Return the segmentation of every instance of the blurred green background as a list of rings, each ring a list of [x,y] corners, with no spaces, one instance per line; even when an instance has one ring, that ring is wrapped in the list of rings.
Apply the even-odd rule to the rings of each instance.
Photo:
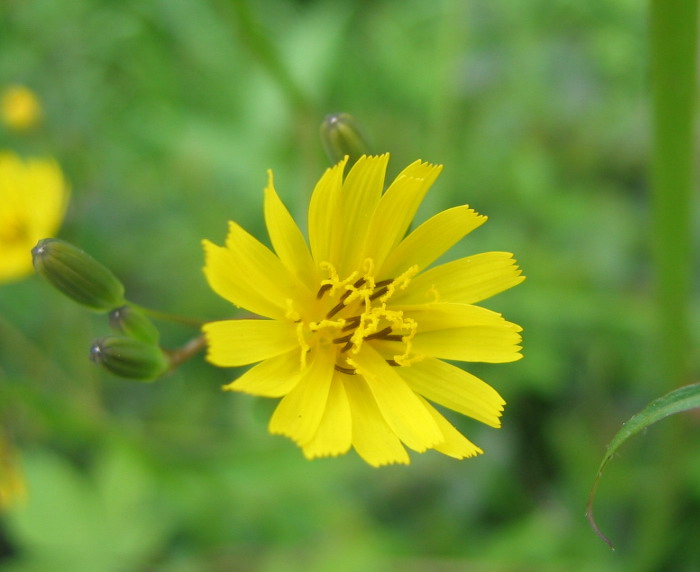
[[[508,402],[501,431],[456,416],[452,418],[487,454],[460,462],[433,453],[412,456],[413,465],[372,469],[353,455],[307,462],[293,443],[265,431],[272,402],[220,391],[238,372],[212,368],[200,356],[154,384],[140,384],[106,375],[86,359],[91,341],[109,332],[105,321],[62,297],[36,276],[0,287],[0,410],[3,425],[20,451],[29,487],[28,504],[0,517],[0,568],[10,570],[166,570],[392,570],[481,571],[641,569],[639,523],[660,482],[654,453],[675,443],[660,443],[653,430],[625,446],[603,477],[596,504],[599,523],[619,548],[613,553],[591,530],[584,516],[587,495],[607,443],[627,418],[669,388],[657,376],[650,263],[648,166],[650,154],[647,5],[631,0],[379,1],[73,0],[4,0],[0,5],[0,83],[24,83],[43,100],[43,125],[29,134],[0,133],[2,146],[29,155],[55,155],[73,188],[70,207],[60,234],[111,267],[126,285],[129,299],[167,311],[211,320],[231,315],[233,309],[206,287],[200,239],[221,243],[232,218],[263,239],[262,194],[268,167],[274,170],[277,189],[294,214],[301,218],[313,184],[327,165],[317,130],[327,112],[349,111],[363,124],[377,152],[391,151],[390,176],[417,158],[446,165],[418,218],[466,202],[491,220],[452,251],[454,257],[490,250],[514,251],[529,280],[484,304],[524,327],[525,360],[507,365],[480,365],[468,368],[498,389]],[[675,570],[700,570],[700,453],[683,455],[677,493],[683,507],[672,528],[658,531],[656,565]],[[185,344],[193,331],[163,324],[165,346]]]

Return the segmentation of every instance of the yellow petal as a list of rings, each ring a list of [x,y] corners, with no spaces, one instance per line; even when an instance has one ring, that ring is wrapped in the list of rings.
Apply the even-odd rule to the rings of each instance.
[[[369,345],[365,343],[361,352],[347,361],[354,365],[359,373],[365,378],[380,411],[389,426],[405,445],[418,452],[422,452],[432,447],[443,439],[442,434],[422,403],[395,369],[389,365],[381,355]]]
[[[343,382],[339,373],[335,372],[330,388],[324,413],[315,436],[303,448],[304,455],[309,459],[328,456],[335,456],[346,453],[352,444],[352,423],[350,406]]]
[[[515,262],[511,253],[503,252],[487,252],[446,263],[428,270],[413,279],[405,290],[397,292],[391,303],[404,304],[416,304],[434,301],[470,304],[486,299],[518,284],[525,279]]]
[[[314,260],[318,262],[329,262],[336,265],[338,260],[331,255],[338,250],[338,237],[334,230],[342,223],[342,215],[340,211],[342,184],[342,179],[347,158],[331,168],[327,169],[315,187],[309,203],[308,226],[309,242]]]
[[[32,272],[32,261],[31,250],[40,239],[54,236],[59,227],[65,212],[69,193],[59,166],[51,159],[39,159],[23,160],[13,153],[0,152],[0,282],[18,279]]]
[[[392,306],[392,310],[401,310],[406,318],[410,318],[418,324],[417,332],[420,333],[429,331],[476,326],[491,326],[502,327],[506,325],[516,328],[516,331],[521,331],[520,327],[505,320],[501,314],[476,305],[452,303],[433,303],[431,304],[421,304],[404,306],[400,305]]]
[[[334,352],[316,351],[311,362],[302,373],[299,381],[295,388],[282,399],[275,410],[269,424],[269,431],[273,434],[282,434],[292,439],[299,445],[305,445],[311,441],[318,429],[326,408],[329,391],[334,372],[335,357]]]
[[[259,291],[262,296],[268,298],[279,307],[288,310],[290,299],[307,303],[310,293],[307,289],[294,275],[290,274],[277,256],[269,249],[236,223],[230,222],[226,245],[237,265],[240,273],[235,277],[239,281],[244,281]]]
[[[389,187],[379,202],[369,224],[364,250],[367,257],[372,258],[377,266],[381,266],[387,255],[403,238],[422,200],[429,189],[442,170],[442,166],[416,161],[401,172]]]
[[[481,362],[500,363],[516,361],[523,356],[519,353],[521,338],[519,334],[520,327],[504,320],[501,325],[478,325],[467,327],[443,329],[417,333],[413,340],[413,349],[415,353],[445,359],[473,362]]]
[[[276,253],[284,265],[291,274],[296,274],[303,283],[310,286],[318,283],[315,266],[304,238],[299,228],[275,191],[272,172],[268,171],[268,185],[265,191],[264,211],[266,224],[272,245]]]
[[[395,463],[406,464],[410,462],[409,456],[396,435],[387,424],[377,406],[376,401],[365,380],[360,376],[345,376],[343,379],[352,415],[352,444],[358,454],[369,464],[376,467]]]
[[[277,356],[269,358],[250,369],[237,379],[222,388],[228,391],[238,391],[254,395],[266,397],[282,397],[291,391],[298,384],[301,374],[300,348],[295,348],[293,350]]]
[[[401,368],[399,372],[413,390],[431,401],[494,427],[500,427],[500,418],[505,402],[495,389],[473,375],[455,366],[435,358],[425,358],[424,360],[414,363],[408,367]]]
[[[273,320],[229,320],[207,323],[202,328],[207,340],[208,347],[207,360],[216,365],[222,367],[235,367],[258,362],[288,352],[293,348],[298,348],[298,340],[295,328],[290,323]]]
[[[435,446],[435,450],[453,458],[460,459],[472,457],[484,452],[464,436],[437,411],[428,403],[424,399],[420,399],[431,414],[444,436],[444,441]]]
[[[246,265],[227,248],[216,245],[205,239],[202,243],[205,250],[205,263],[204,272],[210,286],[218,295],[239,307],[243,307],[256,314],[270,318],[283,319],[286,313],[284,307],[279,305],[279,300],[273,300],[268,297],[248,278],[243,269]]]
[[[443,211],[427,220],[407,236],[388,256],[378,273],[378,279],[392,278],[403,273],[412,266],[417,266],[420,271],[427,267],[467,234],[485,222],[488,218],[465,206],[460,206]]]
[[[341,275],[347,275],[359,267],[364,257],[363,248],[368,229],[368,225],[382,195],[384,181],[389,155],[385,154],[380,156],[362,156],[353,166],[344,182],[341,197],[341,209],[342,217],[336,231],[341,237],[338,270]]]

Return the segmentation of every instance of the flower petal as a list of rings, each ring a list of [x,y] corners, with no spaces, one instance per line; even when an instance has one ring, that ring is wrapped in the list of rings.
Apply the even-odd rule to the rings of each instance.
[[[395,463],[409,464],[410,459],[400,440],[390,428],[379,410],[376,401],[365,380],[360,376],[345,376],[343,380],[352,415],[352,444],[358,454],[370,465],[376,467]]]
[[[475,376],[455,366],[435,358],[426,358],[398,371],[406,381],[412,390],[433,402],[475,419],[493,427],[500,427],[500,418],[505,402],[495,389]]]
[[[303,235],[299,228],[275,191],[272,171],[268,171],[268,185],[265,191],[264,211],[266,224],[272,245],[276,253],[290,274],[294,274],[305,284],[312,289],[314,284],[318,282],[314,263]]]
[[[392,303],[405,304],[417,304],[433,301],[469,304],[481,301],[516,285],[525,279],[515,262],[511,253],[503,252],[488,252],[453,261],[430,269],[413,279],[405,290],[397,292],[392,299]]]
[[[331,382],[334,372],[335,357],[334,352],[316,351],[312,361],[302,373],[299,381],[295,388],[282,399],[275,410],[269,424],[269,431],[273,434],[282,434],[292,439],[299,445],[305,445],[311,441],[318,429],[326,408]]]
[[[342,214],[340,210],[343,173],[347,162],[347,158],[326,171],[316,185],[309,202],[308,227],[309,243],[313,257],[316,262],[329,262],[336,265],[338,261],[331,256],[337,249],[338,236],[336,232],[338,225],[342,224]]]
[[[487,217],[480,215],[467,206],[460,206],[443,211],[427,220],[407,236],[388,256],[378,273],[379,279],[392,278],[404,272],[410,267],[417,266],[420,271],[427,267],[463,237],[486,221]]]
[[[483,451],[464,436],[436,410],[431,405],[421,398],[421,400],[434,419],[444,436],[444,441],[435,446],[434,449],[444,454],[457,459],[469,458],[483,453]]]
[[[523,357],[519,354],[521,338],[518,332],[522,329],[517,325],[504,320],[501,324],[471,326],[419,332],[415,336],[412,341],[414,353],[445,359],[473,362],[479,362],[502,363],[515,361]]]
[[[332,380],[324,413],[315,436],[303,448],[304,455],[309,459],[328,456],[335,456],[346,453],[352,445],[352,422],[350,406],[344,385],[340,374],[336,372]]]
[[[417,333],[438,330],[476,326],[501,326],[508,323],[501,314],[479,306],[469,304],[449,303],[430,303],[432,304],[401,305],[392,306],[392,310],[401,310],[405,318],[410,318],[418,324]]]
[[[364,257],[363,247],[368,230],[368,225],[381,198],[389,155],[384,154],[380,156],[361,156],[351,169],[344,181],[341,197],[342,226],[335,230],[342,236],[339,245],[339,262],[338,271],[343,277],[359,267]]]
[[[301,374],[300,348],[296,348],[288,352],[269,358],[254,366],[237,379],[222,388],[228,391],[237,391],[264,397],[282,397],[291,391],[298,384]]]
[[[442,166],[416,161],[401,172],[391,184],[380,200],[369,224],[364,248],[365,256],[372,258],[377,266],[381,266],[387,255],[403,238],[419,206],[425,195],[442,170]]]
[[[258,290],[262,296],[268,298],[279,307],[285,309],[285,316],[289,308],[289,300],[296,300],[304,303],[309,300],[310,293],[306,287],[288,271],[279,258],[269,249],[235,222],[230,222],[226,245],[237,264],[238,274],[236,278],[239,282],[245,281],[254,289]]]
[[[205,263],[204,272],[210,286],[218,295],[239,307],[243,307],[252,312],[259,315],[272,318],[282,319],[286,313],[280,305],[268,297],[251,281],[243,269],[247,266],[227,248],[216,245],[205,239],[202,243],[205,250]]]
[[[405,445],[418,452],[422,452],[432,447],[443,440],[443,436],[432,417],[406,382],[384,359],[381,355],[367,343],[358,354],[348,361],[366,381],[386,422]]]
[[[294,348],[298,348],[299,344],[295,328],[290,323],[273,320],[227,320],[207,323],[202,328],[207,340],[208,347],[207,360],[216,365],[222,367],[235,367],[254,363],[283,354]]]

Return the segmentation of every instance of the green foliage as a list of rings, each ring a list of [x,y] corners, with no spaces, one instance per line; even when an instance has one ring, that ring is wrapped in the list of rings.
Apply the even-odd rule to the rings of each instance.
[[[663,391],[655,371],[663,355],[654,335],[655,304],[650,263],[648,162],[650,149],[647,5],[629,0],[484,2],[383,0],[377,2],[170,0],[5,2],[0,20],[0,81],[28,84],[43,101],[45,121],[37,131],[20,135],[0,130],[0,145],[27,154],[51,154],[61,162],[73,193],[60,237],[84,248],[121,277],[130,301],[172,313],[209,319],[231,316],[234,310],[209,290],[202,275],[201,238],[223,243],[228,218],[262,238],[262,191],[271,167],[282,199],[299,219],[312,186],[327,164],[317,131],[327,112],[347,111],[359,120],[377,152],[391,151],[390,175],[417,158],[446,165],[420,215],[467,202],[491,220],[459,245],[455,256],[490,250],[514,251],[529,280],[487,303],[524,327],[524,360],[509,366],[468,368],[496,387],[508,402],[501,431],[453,419],[487,454],[462,463],[430,454],[415,457],[412,466],[373,470],[352,456],[307,462],[292,443],[266,433],[269,402],[220,390],[241,372],[211,368],[198,356],[154,384],[133,384],[104,373],[87,360],[91,341],[109,333],[107,322],[54,295],[38,277],[0,287],[0,421],[18,446],[31,489],[27,506],[1,517],[0,568],[11,570],[353,570],[420,569],[553,570],[620,570],[639,553],[637,523],[659,483],[648,448],[654,434],[630,444],[607,472],[596,501],[598,517],[619,548],[612,554],[590,530],[584,516],[586,494],[606,445],[623,420]],[[699,451],[686,448],[673,485],[687,512],[655,539],[665,569],[691,570],[700,566],[696,535],[700,524]],[[165,348],[184,345],[197,329],[158,324]],[[695,299],[688,322],[697,347],[700,308]]]

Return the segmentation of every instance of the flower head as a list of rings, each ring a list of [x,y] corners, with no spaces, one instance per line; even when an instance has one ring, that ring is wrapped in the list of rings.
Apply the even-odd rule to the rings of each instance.
[[[23,503],[26,499],[27,492],[25,478],[19,463],[18,454],[9,441],[0,429],[0,512],[7,510],[11,507]]]
[[[42,238],[52,236],[58,229],[63,218],[67,203],[68,191],[60,168],[53,160],[41,159],[23,160],[11,152],[0,152],[0,283],[22,277],[32,271],[32,261],[31,248]]]
[[[429,268],[445,251],[487,219],[465,205],[439,213],[405,235],[422,200],[442,168],[418,160],[405,168],[383,193],[388,156],[361,157],[344,178],[345,160],[326,171],[314,189],[308,212],[308,243],[275,192],[271,172],[265,194],[265,219],[273,250],[269,249],[232,221],[227,240],[223,247],[204,240],[206,259],[205,274],[213,290],[230,302],[264,318],[216,321],[204,325],[209,361],[224,368],[258,363],[224,389],[280,399],[268,428],[297,442],[307,458],[340,455],[352,448],[373,466],[410,462],[404,445],[418,453],[431,449],[459,459],[482,453],[436,410],[430,401],[496,427],[505,402],[492,387],[460,368],[443,361],[508,362],[519,359],[520,327],[505,320],[500,314],[472,305],[524,280],[510,253],[488,252]]]
[[[12,129],[20,131],[31,129],[40,121],[42,113],[39,101],[35,94],[29,88],[19,85],[14,85],[5,89],[0,100],[0,115],[7,126]]]

